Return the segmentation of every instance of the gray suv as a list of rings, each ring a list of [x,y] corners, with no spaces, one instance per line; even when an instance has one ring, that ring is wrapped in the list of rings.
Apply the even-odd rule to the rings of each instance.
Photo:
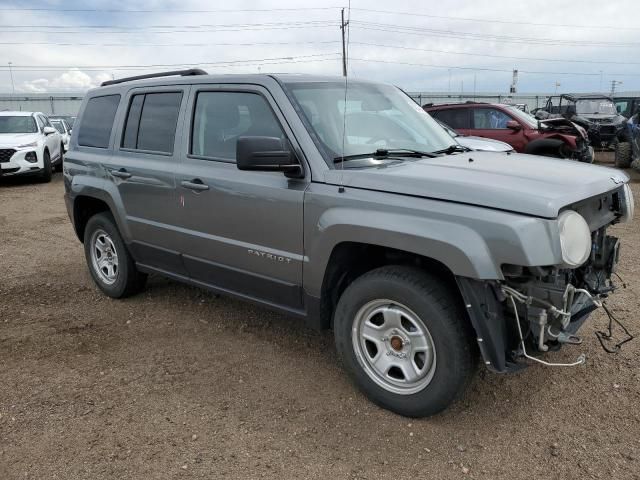
[[[110,81],[88,93],[79,112],[64,165],[66,205],[95,283],[106,294],[117,299],[139,292],[151,272],[297,316],[318,329],[333,328],[338,354],[357,386],[375,403],[406,416],[427,416],[441,411],[462,394],[474,372],[478,357],[493,372],[513,372],[532,362],[554,364],[543,352],[582,341],[576,331],[614,288],[610,278],[618,263],[619,241],[605,232],[610,225],[632,220],[634,202],[624,173],[608,168],[528,155],[467,151],[400,89],[377,83],[329,77],[290,75],[207,76],[199,69]]]

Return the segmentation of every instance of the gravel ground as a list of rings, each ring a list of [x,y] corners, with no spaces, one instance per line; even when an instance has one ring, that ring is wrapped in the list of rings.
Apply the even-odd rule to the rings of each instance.
[[[330,331],[318,333],[285,316],[152,276],[144,294],[118,302],[99,294],[88,274],[81,245],[74,235],[63,204],[61,176],[46,186],[25,181],[0,184],[0,479],[31,479],[306,478],[469,478],[482,479],[553,478],[640,478],[640,341],[631,342],[616,356],[603,352],[593,333],[607,324],[601,311],[583,328],[584,345],[566,348],[553,358],[568,361],[585,352],[587,364],[573,369],[552,369],[536,366],[517,374],[502,376],[480,371],[464,398],[446,412],[431,419],[408,420],[375,407],[352,387],[338,365]],[[639,335],[640,231],[637,218],[634,224],[614,228],[623,245],[620,274],[631,285],[609,301],[621,320]],[[640,175],[633,172],[635,197],[640,200]]]

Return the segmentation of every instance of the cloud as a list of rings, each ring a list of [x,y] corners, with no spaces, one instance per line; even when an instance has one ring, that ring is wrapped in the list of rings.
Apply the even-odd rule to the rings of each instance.
[[[102,82],[110,78],[108,74],[103,73],[92,76],[78,69],[71,69],[56,77],[50,78],[40,78],[23,82],[19,90],[29,93],[62,92],[82,92],[97,86]]]

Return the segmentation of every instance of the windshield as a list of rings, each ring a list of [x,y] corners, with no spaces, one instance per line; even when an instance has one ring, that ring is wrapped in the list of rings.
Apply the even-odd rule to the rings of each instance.
[[[59,133],[64,134],[65,132],[64,126],[62,122],[62,121],[51,120],[50,122],[56,129]]]
[[[529,127],[534,129],[538,128],[538,123],[536,119],[531,115],[521,110],[517,107],[512,105],[507,106],[509,112],[512,116],[517,118],[521,122],[525,124]]]
[[[0,116],[0,133],[37,133],[38,131],[34,118],[30,116]]]
[[[576,101],[576,110],[577,114],[601,114],[616,115],[617,113],[616,107],[612,101],[606,98],[602,98],[600,99],[584,99]]]
[[[441,121],[437,119],[436,118],[436,122],[452,137],[455,138],[460,136],[455,130],[451,129],[448,125]]]
[[[393,150],[406,149],[432,152],[446,149],[455,143],[445,130],[418,105],[396,87],[384,85],[353,82],[349,83],[345,103],[345,84],[341,82],[293,82],[288,85],[306,120],[307,127],[321,149],[330,159],[371,153],[379,149]],[[343,152],[343,125],[346,132]]]

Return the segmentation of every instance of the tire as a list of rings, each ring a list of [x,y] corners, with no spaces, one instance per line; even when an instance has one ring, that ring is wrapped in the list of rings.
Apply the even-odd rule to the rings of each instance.
[[[60,158],[58,163],[55,167],[55,171],[58,172],[62,172],[63,168],[64,154],[64,146],[62,143],[60,146]]]
[[[464,311],[451,290],[442,280],[415,267],[389,266],[376,269],[356,279],[345,291],[339,300],[334,319],[334,332],[337,351],[345,368],[354,382],[369,399],[381,407],[407,417],[424,417],[439,413],[461,396],[473,375],[478,357],[471,326]],[[414,380],[403,372],[415,375]]]
[[[43,168],[40,174],[40,180],[44,183],[49,183],[52,178],[52,168],[50,155],[48,151],[49,150],[45,150],[43,156]]]
[[[615,166],[619,168],[628,168],[631,166],[632,156],[632,150],[630,142],[616,142],[615,149]]]
[[[140,291],[146,283],[147,275],[138,271],[133,260],[124,243],[111,214],[106,211],[92,216],[87,223],[84,234],[84,247],[86,260],[92,277],[97,286],[108,296],[114,298],[124,298],[132,295]]]

